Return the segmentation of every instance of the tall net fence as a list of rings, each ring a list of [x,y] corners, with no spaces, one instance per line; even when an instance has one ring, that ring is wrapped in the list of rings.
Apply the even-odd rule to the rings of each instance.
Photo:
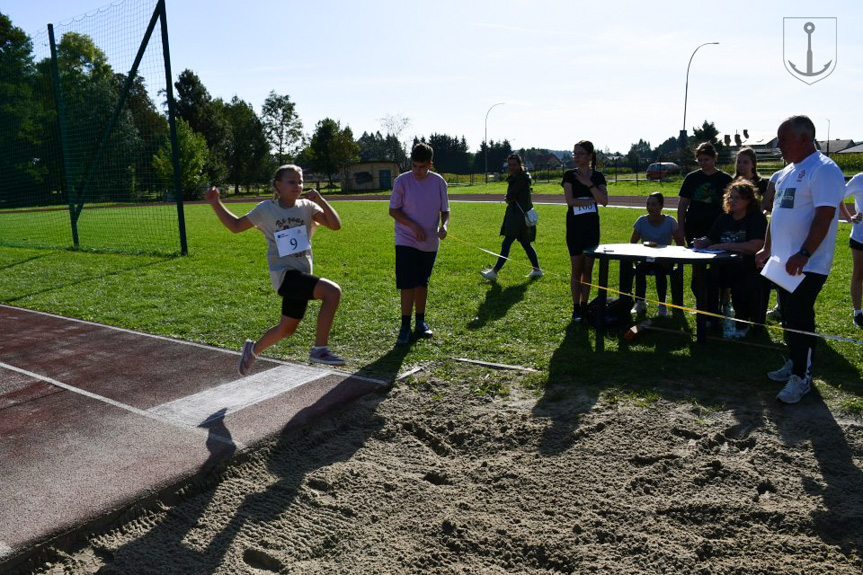
[[[0,245],[98,250],[138,253],[185,253],[181,197],[175,197],[174,168],[168,115],[165,47],[162,42],[163,0],[124,0],[68,22],[50,26],[19,46],[11,59],[4,53],[0,78],[0,205]]]

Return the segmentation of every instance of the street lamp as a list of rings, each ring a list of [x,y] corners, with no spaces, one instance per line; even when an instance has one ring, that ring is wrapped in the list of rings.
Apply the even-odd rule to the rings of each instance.
[[[827,118],[828,125],[827,138],[827,145],[826,154],[829,158],[830,148],[830,120],[831,119]]]
[[[488,116],[491,110],[495,107],[503,104],[506,102],[500,102],[491,106],[488,110],[485,117],[484,145],[485,151],[485,183],[488,183],[488,154],[487,131],[487,124]]]
[[[708,45],[718,45],[720,42],[708,42],[697,47],[692,53],[687,67],[686,82],[686,87],[684,105],[683,126],[680,134],[681,146],[681,150],[685,146],[686,138],[686,115],[688,96],[688,86],[690,67],[695,54],[701,47]]]

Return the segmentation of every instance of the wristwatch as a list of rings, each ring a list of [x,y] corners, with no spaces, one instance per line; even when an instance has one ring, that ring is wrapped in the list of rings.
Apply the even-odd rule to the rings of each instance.
[[[798,254],[803,256],[807,258],[811,258],[811,253],[803,247],[801,247],[798,253]]]

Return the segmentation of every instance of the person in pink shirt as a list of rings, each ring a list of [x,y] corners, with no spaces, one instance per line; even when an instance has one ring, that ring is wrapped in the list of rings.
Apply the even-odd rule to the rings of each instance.
[[[401,312],[401,325],[396,345],[407,345],[411,338],[411,316],[415,307],[416,313],[415,338],[430,338],[433,334],[425,318],[430,277],[439,246],[439,241],[446,238],[449,218],[449,210],[446,180],[438,174],[430,170],[434,153],[432,147],[424,143],[417,143],[411,153],[411,170],[400,175],[395,179],[388,212],[395,219],[396,287],[400,290]]]

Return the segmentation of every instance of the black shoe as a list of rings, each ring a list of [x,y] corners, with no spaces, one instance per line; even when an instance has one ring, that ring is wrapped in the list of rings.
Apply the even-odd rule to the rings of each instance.
[[[397,346],[402,346],[410,344],[410,337],[411,333],[410,326],[401,326],[398,337],[396,343]]]
[[[427,322],[424,321],[417,323],[414,333],[417,338],[427,339],[433,337],[433,332],[430,328]]]
[[[578,306],[573,309],[571,321],[575,323],[580,323],[583,319],[583,315],[582,310],[580,306]]]
[[[859,313],[861,314],[856,314],[853,319],[855,325],[860,328],[863,328],[863,313]]]

